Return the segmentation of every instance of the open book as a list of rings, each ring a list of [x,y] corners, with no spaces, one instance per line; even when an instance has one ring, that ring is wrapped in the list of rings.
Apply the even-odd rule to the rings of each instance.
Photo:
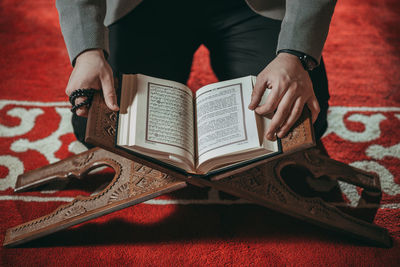
[[[224,169],[251,161],[268,157],[281,152],[279,140],[271,141],[265,139],[264,135],[270,121],[268,118],[260,116],[247,108],[255,82],[255,77],[251,76],[210,84],[201,88],[194,93],[186,85],[168,80],[160,79],[138,74],[122,75],[120,99],[120,109],[118,121],[116,145],[130,151],[145,155],[181,169],[189,173],[200,174],[205,174],[211,171]]]

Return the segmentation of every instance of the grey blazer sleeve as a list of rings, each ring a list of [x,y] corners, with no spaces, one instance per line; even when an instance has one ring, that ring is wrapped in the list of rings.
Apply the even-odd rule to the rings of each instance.
[[[336,4],[336,0],[286,0],[286,11],[282,23],[278,43],[277,51],[284,49],[290,49],[299,51],[307,54],[311,56],[319,62],[321,57],[323,47],[325,43],[328,34],[331,18]]]
[[[85,50],[96,48],[102,49],[107,53],[109,53],[108,37],[108,30],[104,25],[104,19],[106,12],[106,4],[105,0],[56,0],[56,6],[59,14],[60,24],[64,39],[72,65],[74,65],[76,57]]]

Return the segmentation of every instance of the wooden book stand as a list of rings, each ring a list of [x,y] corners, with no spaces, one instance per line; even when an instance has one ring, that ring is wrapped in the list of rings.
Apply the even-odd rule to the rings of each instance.
[[[208,186],[266,207],[326,228],[338,231],[375,246],[390,247],[392,243],[387,230],[372,223],[381,199],[380,181],[377,175],[371,174],[331,159],[316,148],[310,119],[305,111],[291,132],[282,141],[283,154],[235,170],[208,177],[191,176],[180,173],[120,150],[114,146],[117,113],[107,109],[102,99],[100,94],[94,96],[93,106],[90,110],[87,132],[87,141],[100,146],[61,161],[24,174],[18,177],[15,191],[27,190],[60,179],[81,178],[91,170],[105,165],[115,169],[115,176],[107,187],[95,195],[88,197],[77,196],[71,203],[61,206],[50,214],[8,229],[4,241],[4,246],[15,246],[89,220],[145,201],[185,187],[189,184],[203,187]],[[361,187],[362,191],[360,201],[356,207],[350,207],[344,201],[338,184],[338,180]]]

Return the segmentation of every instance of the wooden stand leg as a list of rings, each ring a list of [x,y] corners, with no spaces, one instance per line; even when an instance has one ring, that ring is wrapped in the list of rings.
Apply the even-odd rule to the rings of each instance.
[[[338,179],[364,188],[364,192],[358,207],[365,208],[371,199],[375,202],[380,200],[380,187],[378,177],[331,159],[319,153],[318,149],[312,148],[307,150],[301,151],[252,169],[244,173],[238,174],[216,181],[211,181],[210,185],[219,190],[223,191],[269,208],[318,225],[327,228],[341,232],[375,245],[386,247],[390,247],[392,242],[386,229],[352,216],[339,209],[336,204],[332,204],[322,200],[322,198],[314,196],[309,192],[321,190],[323,194],[333,189]],[[287,178],[282,175],[287,166],[301,166],[314,177],[299,177],[303,173],[295,172],[290,174],[293,179],[301,180],[301,184],[307,183],[308,189],[305,195],[301,195],[296,189],[288,185]]]
[[[31,188],[58,179],[67,179],[72,176],[80,177],[91,170],[100,166],[109,166],[115,170],[115,176],[109,185],[103,190],[94,196],[86,197],[79,196],[70,203],[65,205],[60,206],[57,210],[47,215],[7,230],[4,242],[4,246],[14,246],[44,236],[80,223],[145,201],[187,186],[186,182],[178,180],[168,175],[118,155],[99,148],[95,148],[86,152],[34,171],[25,174],[19,177],[17,181],[17,187],[19,191],[23,189]]]

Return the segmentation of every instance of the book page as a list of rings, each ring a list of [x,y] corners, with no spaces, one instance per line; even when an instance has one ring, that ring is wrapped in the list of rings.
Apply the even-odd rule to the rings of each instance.
[[[194,122],[193,99],[191,90],[184,85],[179,83],[138,74],[135,75],[124,75],[122,89],[123,91],[127,86],[124,82],[128,82],[132,83],[132,79],[126,77],[136,77],[136,81],[134,85],[135,89],[130,91],[135,92],[133,98],[128,92],[121,95],[133,99],[129,101],[132,106],[127,108],[129,116],[129,123],[124,122],[120,124],[129,133],[127,138],[123,133],[117,141],[129,141],[125,143],[117,143],[120,145],[130,146],[137,151],[146,151],[147,156],[154,150],[154,158],[158,155],[168,156],[173,160],[179,157],[194,169]],[[121,103],[126,101],[121,97]]]
[[[253,88],[251,75],[243,78],[217,83],[203,87],[196,92],[196,113],[197,131],[198,153],[198,165],[211,158],[238,151],[261,147],[254,112],[246,108],[250,102],[251,93]]]
[[[148,85],[147,110],[146,123],[146,141],[150,143],[156,143],[169,145],[184,149],[192,154],[194,153],[193,136],[193,100],[191,95],[183,89],[156,83],[149,82]]]

